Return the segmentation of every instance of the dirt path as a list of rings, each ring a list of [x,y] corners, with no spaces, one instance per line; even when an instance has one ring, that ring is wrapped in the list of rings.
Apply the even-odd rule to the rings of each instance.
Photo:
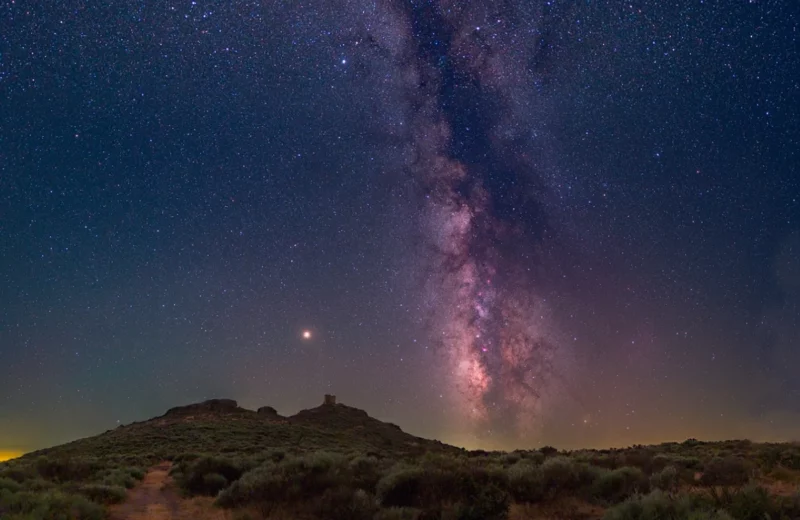
[[[206,498],[183,499],[174,488],[169,472],[172,466],[171,462],[162,462],[148,471],[142,483],[130,491],[125,503],[110,507],[110,520],[225,520],[229,517],[225,512],[213,507],[213,499]]]

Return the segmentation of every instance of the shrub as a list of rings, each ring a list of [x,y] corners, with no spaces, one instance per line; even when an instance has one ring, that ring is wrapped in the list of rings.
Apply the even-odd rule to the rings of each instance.
[[[510,504],[510,498],[507,492],[494,485],[488,485],[481,489],[478,495],[466,501],[458,503],[455,508],[455,516],[457,520],[507,520]]]
[[[796,447],[785,449],[781,454],[779,460],[780,464],[785,467],[794,470],[800,470],[800,448]]]
[[[558,449],[548,445],[549,446],[544,446],[539,449],[539,452],[545,457],[549,457],[558,455]]]
[[[96,459],[71,458],[65,458],[51,459],[43,455],[36,460],[36,471],[44,478],[58,482],[87,480],[95,473],[102,468]]]
[[[708,462],[704,467],[702,476],[700,481],[703,485],[714,486],[742,485],[750,481],[751,467],[745,460],[733,456],[729,456],[724,458],[716,457]]]
[[[391,507],[414,507],[426,510],[425,515],[440,509],[442,504],[468,504],[492,485],[504,491],[508,486],[508,477],[501,467],[485,461],[473,461],[462,459],[442,459],[436,464],[427,463],[423,466],[412,466],[405,464],[397,464],[378,482],[377,492],[381,505]]]
[[[327,520],[371,520],[378,510],[375,500],[363,490],[359,489],[354,491],[345,487],[337,487],[325,491],[319,499],[316,505],[316,511],[320,518],[324,518]]]
[[[739,491],[733,492],[725,489],[718,493],[712,489],[710,495],[714,506],[725,511],[738,520],[761,520],[773,517],[779,517],[777,505],[772,502],[768,493],[764,488],[757,486],[748,486]]]
[[[578,484],[578,474],[576,466],[572,460],[563,456],[555,456],[546,459],[541,466],[542,478],[545,489],[557,489],[570,490],[576,488]]]
[[[621,468],[601,473],[592,485],[592,495],[603,500],[611,502],[616,502],[624,499],[637,492],[646,491],[648,482],[641,469],[627,466]]]
[[[658,489],[646,495],[634,495],[623,502],[608,509],[603,516],[603,520],[731,520],[730,516],[725,513],[714,510],[691,495],[681,495],[677,498],[667,495]]]
[[[37,477],[38,475],[33,467],[20,465],[13,465],[15,466],[4,467],[0,473],[0,477],[10,479],[20,483]]]
[[[508,474],[508,488],[512,496],[516,502],[526,503],[537,502],[543,499],[545,491],[542,469],[538,466],[523,459],[513,465],[507,470]]]
[[[6,477],[0,477],[0,491],[5,490],[12,492],[17,492],[22,488],[21,484],[16,481]]]
[[[176,477],[182,489],[189,495],[201,495],[214,496],[229,483],[237,480],[243,475],[243,469],[235,462],[228,459],[216,457],[201,457],[191,462],[182,474],[176,472]]]
[[[782,466],[775,466],[769,474],[768,476],[777,481],[784,482],[794,482],[797,478],[795,474],[790,470]]]
[[[636,467],[647,473],[652,472],[656,463],[654,460],[654,454],[650,448],[641,448],[624,452],[619,457],[619,466],[622,467],[627,466]]]
[[[111,486],[116,486],[130,489],[134,487],[136,483],[136,479],[131,474],[130,470],[123,468],[119,468],[117,469],[109,470],[102,474],[101,480],[104,485]]]
[[[663,468],[662,470],[651,475],[650,480],[650,484],[652,488],[658,489],[669,492],[677,488],[679,477],[677,467],[669,465]]]
[[[423,480],[425,473],[421,467],[402,464],[398,464],[389,471],[377,484],[377,494],[380,502],[383,506],[394,507],[398,507],[413,506],[419,504],[419,498],[423,491]]]
[[[25,492],[15,493],[5,490],[0,492],[0,511],[12,518],[17,514],[21,518],[27,519],[70,520],[74,519],[85,520],[105,520],[106,515],[104,507],[89,500],[83,496],[65,493],[60,491],[50,491],[42,493]]]
[[[79,492],[94,502],[102,504],[114,504],[122,502],[126,499],[127,494],[125,488],[118,486],[111,486],[99,484],[90,484],[79,487]]]
[[[359,456],[352,459],[349,463],[349,469],[353,475],[353,487],[370,491],[374,491],[377,484],[381,477],[381,470],[379,462],[375,457],[363,456]]]
[[[780,497],[776,497],[776,506],[781,515],[781,518],[795,519],[800,518],[800,490],[791,496]]]
[[[420,510],[412,508],[400,508],[394,507],[392,508],[381,509],[374,517],[374,520],[417,520],[421,514]]]
[[[55,484],[40,477],[37,477],[24,481],[24,486],[25,490],[30,491],[44,491],[56,487]]]
[[[257,505],[266,516],[276,504],[281,503],[292,504],[318,497],[328,489],[348,484],[352,479],[347,461],[344,457],[323,453],[316,453],[303,457],[288,457],[278,463],[268,462],[248,472],[219,494],[216,502],[223,507],[238,507],[248,505]]]
[[[202,486],[203,494],[211,495],[215,495],[228,485],[228,480],[222,475],[218,473],[207,473],[202,476],[203,482]]]

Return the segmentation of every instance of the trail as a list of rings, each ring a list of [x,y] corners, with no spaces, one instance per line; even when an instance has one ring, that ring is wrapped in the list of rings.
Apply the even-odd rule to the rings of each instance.
[[[169,475],[173,463],[166,461],[155,466],[149,470],[141,484],[137,486],[129,492],[127,500],[123,503],[110,508],[110,520],[224,520],[228,518],[227,513],[213,507],[213,500],[209,498],[184,499],[177,492]]]

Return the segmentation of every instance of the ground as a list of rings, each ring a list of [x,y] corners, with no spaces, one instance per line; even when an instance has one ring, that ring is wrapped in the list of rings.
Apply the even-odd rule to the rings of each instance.
[[[150,469],[141,483],[129,492],[127,500],[122,504],[110,507],[110,520],[227,520],[231,517],[230,512],[221,510],[213,507],[213,499],[205,497],[198,497],[191,499],[182,499],[169,474],[173,463],[165,461]]]

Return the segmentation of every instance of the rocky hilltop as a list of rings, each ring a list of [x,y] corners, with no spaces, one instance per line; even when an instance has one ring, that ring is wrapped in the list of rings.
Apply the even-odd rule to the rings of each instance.
[[[233,399],[214,399],[171,408],[163,415],[147,420],[117,427],[102,434],[36,452],[27,456],[46,454],[57,456],[91,452],[99,455],[140,451],[146,451],[158,457],[171,458],[186,453],[256,453],[271,449],[301,452],[320,450],[331,451],[360,451],[377,455],[398,456],[418,454],[430,451],[443,452],[458,452],[462,450],[437,441],[421,438],[404,432],[399,426],[373,418],[366,411],[335,402],[334,396],[326,396],[325,402],[319,406],[301,411],[294,415],[286,417],[280,415],[274,407],[264,405],[255,411],[241,407]]]

